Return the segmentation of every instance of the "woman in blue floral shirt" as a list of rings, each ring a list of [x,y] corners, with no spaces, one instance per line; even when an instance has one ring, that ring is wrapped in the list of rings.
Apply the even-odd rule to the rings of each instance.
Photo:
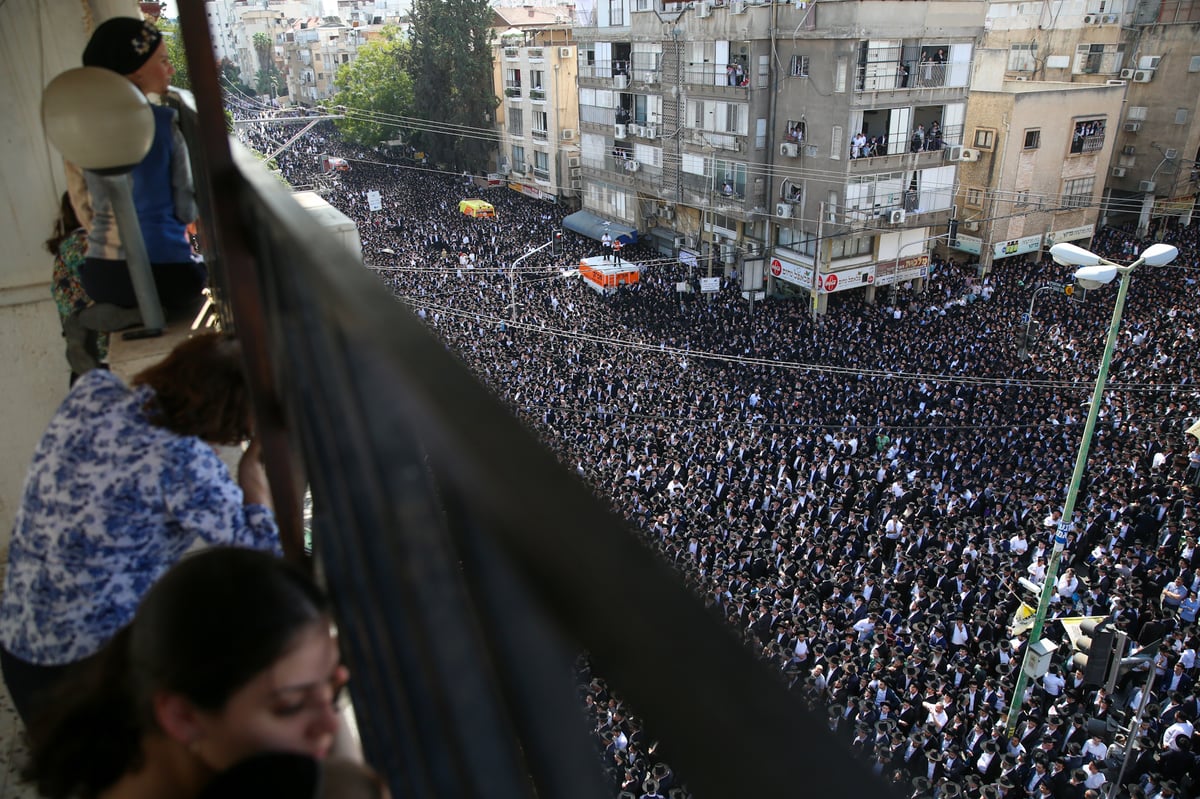
[[[253,443],[242,457],[235,482],[211,444],[237,444],[250,437],[250,401],[241,370],[238,343],[215,334],[203,334],[180,344],[164,361],[136,376],[132,390],[108,371],[92,370],[80,378],[64,400],[35,450],[14,525],[3,599],[0,603],[0,666],[19,713],[27,720],[36,696],[62,677],[65,668],[89,658],[129,622],[147,589],[197,541],[277,551],[281,549],[258,447]]]

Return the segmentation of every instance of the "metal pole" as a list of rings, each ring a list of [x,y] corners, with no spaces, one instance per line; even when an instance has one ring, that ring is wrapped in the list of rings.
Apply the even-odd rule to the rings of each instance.
[[[517,305],[515,295],[516,269],[521,262],[528,257],[554,244],[554,240],[552,237],[548,242],[518,257],[513,263],[510,268],[510,322],[515,324],[516,318],[516,311]]]
[[[1111,795],[1115,797],[1120,792],[1123,778],[1126,771],[1135,737],[1135,733],[1139,726],[1145,709],[1148,706],[1154,681],[1156,676],[1156,668],[1153,658],[1149,662],[1149,674],[1147,678],[1146,685],[1137,710],[1128,728],[1125,747],[1121,767],[1118,773]]]
[[[107,189],[120,234],[122,246],[125,252],[127,268],[142,318],[142,329],[133,336],[126,334],[127,338],[151,337],[160,335],[165,327],[165,320],[159,296],[155,284],[136,209],[133,200],[131,175],[126,173],[117,175],[96,175]]]
[[[1121,279],[1096,383],[1060,521],[1056,533],[1038,606],[1027,642],[1026,650],[1010,703],[1006,726],[1009,736],[1015,732],[1024,692],[1028,681],[1027,669],[1030,665],[1030,653],[1033,644],[1040,640],[1055,585],[1058,568],[1068,535],[1072,531],[1075,502],[1084,476],[1091,440],[1097,419],[1131,277],[1133,270],[1144,261],[1140,259],[1127,267],[1118,267]]]

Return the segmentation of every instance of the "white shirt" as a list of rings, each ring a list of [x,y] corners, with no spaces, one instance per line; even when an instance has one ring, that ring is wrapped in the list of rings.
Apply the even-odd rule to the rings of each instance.
[[[1179,735],[1192,736],[1194,729],[1193,725],[1189,722],[1185,720],[1174,723],[1168,727],[1163,736],[1162,741],[1163,747],[1176,751],[1180,751],[1179,750],[1176,740]]]

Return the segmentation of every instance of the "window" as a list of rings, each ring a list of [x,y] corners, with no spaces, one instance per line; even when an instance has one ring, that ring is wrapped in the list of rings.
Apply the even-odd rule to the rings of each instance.
[[[609,26],[620,27],[625,25],[624,14],[624,0],[610,0],[609,7]]]
[[[523,146],[514,145],[512,149],[512,167],[515,172],[521,173],[525,171],[525,150]]]
[[[548,153],[540,151],[534,151],[534,168],[535,176],[544,179],[549,178],[549,158]]]
[[[1033,72],[1036,68],[1036,60],[1037,46],[1035,42],[1030,44],[1017,44],[1011,45],[1008,61],[1008,71]]]
[[[545,133],[548,128],[548,116],[546,112],[538,111],[533,112],[533,130],[536,132],[540,132]]]
[[[1174,124],[1179,125],[1183,125],[1187,124],[1188,118],[1188,109],[1184,108],[1178,108],[1175,113]]]
[[[1064,181],[1062,195],[1062,205],[1066,208],[1083,208],[1091,205],[1095,182],[1095,176],[1081,178]]]
[[[508,111],[508,130],[510,135],[515,136],[522,136],[524,132],[523,129],[523,110],[516,108],[510,108]]]
[[[1028,190],[1019,190],[1015,193],[1014,204],[1017,207],[1021,207],[1028,206],[1030,203]]]
[[[1200,72],[1200,55],[1190,56],[1188,72],[1192,73],[1196,72]]]
[[[842,93],[846,91],[846,82],[848,70],[848,64],[845,56],[842,56],[837,59],[836,66],[834,91],[838,93]]]
[[[543,70],[532,70],[530,74],[531,80],[531,87],[534,89],[543,89],[544,74],[545,74]]]
[[[1119,72],[1123,61],[1124,49],[1124,44],[1082,44],[1077,46],[1073,67],[1073,74],[1114,74]]]
[[[1069,153],[1074,154],[1080,154],[1097,152],[1103,148],[1104,143],[1106,123],[1104,119],[1090,119],[1075,121]]]
[[[793,55],[791,59],[790,74],[793,77],[809,77],[809,56],[805,55]]]
[[[714,185],[717,192],[725,196],[740,198],[745,196],[747,169],[744,163],[719,160],[714,160]]]
[[[993,129],[977,128],[974,135],[974,147],[985,149],[992,149],[993,145],[995,132]]]
[[[841,151],[843,132],[842,126],[832,126],[832,137],[830,149],[830,158],[836,160],[841,159]]]
[[[788,120],[785,136],[786,141],[801,144],[805,143],[807,138],[806,127],[806,122],[803,120]]]
[[[978,188],[968,188],[966,192],[966,197],[965,201],[967,206],[975,208],[979,208],[982,207],[982,190]]]
[[[1148,108],[1140,106],[1131,106],[1128,110],[1127,119],[1134,121],[1146,121]]]
[[[830,255],[831,259],[849,258],[866,255],[872,255],[874,251],[874,237],[858,237],[856,238],[836,238],[831,241]]]
[[[1036,149],[1040,147],[1040,129],[1029,129],[1025,130],[1024,149]]]

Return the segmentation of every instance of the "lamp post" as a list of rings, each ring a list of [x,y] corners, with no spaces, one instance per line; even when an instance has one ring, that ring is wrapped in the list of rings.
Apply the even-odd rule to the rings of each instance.
[[[530,256],[553,245],[556,239],[552,238],[549,241],[520,256],[514,261],[509,270],[510,274],[510,323],[515,323],[517,304],[515,293],[516,274],[518,265],[524,260]]]
[[[891,290],[893,304],[898,294],[898,288],[899,282],[897,278],[901,257],[903,251],[912,247],[925,244],[931,241],[939,240],[946,236],[946,233],[924,238],[920,240],[906,243],[898,247],[893,267],[892,274]]]
[[[1119,274],[1121,278],[1096,382],[1063,509],[1062,517],[1055,532],[1054,542],[1024,657],[1011,698],[1006,725],[1009,736],[1014,733],[1029,675],[1033,645],[1040,640],[1056,581],[1057,572],[1068,535],[1073,529],[1074,508],[1085,470],[1092,436],[1096,424],[1130,282],[1133,271],[1141,265],[1162,266],[1171,262],[1178,254],[1177,248],[1163,244],[1155,244],[1146,249],[1137,260],[1126,266],[1116,264],[1080,247],[1067,243],[1053,245],[1049,253],[1058,264],[1079,266],[1075,273],[1076,281],[1089,290],[1109,283]]]

